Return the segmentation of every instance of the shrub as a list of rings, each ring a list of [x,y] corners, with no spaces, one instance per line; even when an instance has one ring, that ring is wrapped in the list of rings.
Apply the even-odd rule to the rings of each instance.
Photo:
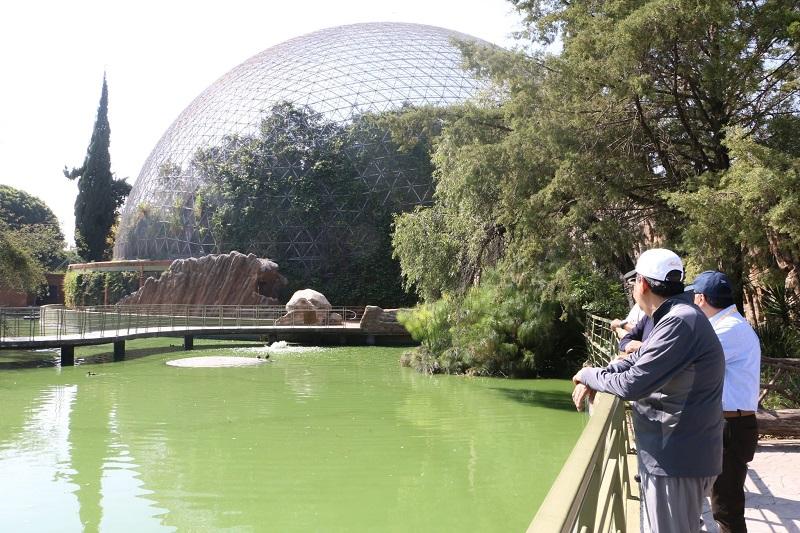
[[[519,286],[493,271],[485,274],[480,285],[470,288],[462,297],[446,296],[436,302],[424,304],[397,316],[421,347],[403,356],[401,363],[423,372],[479,375],[552,377],[571,375],[582,359],[580,325],[559,303],[547,299],[539,288],[532,286]]]
[[[138,273],[132,272],[82,272],[70,271],[65,275],[64,286],[65,303],[67,307],[104,305],[107,292],[108,295],[108,304],[113,304],[126,295],[136,291],[139,285]]]

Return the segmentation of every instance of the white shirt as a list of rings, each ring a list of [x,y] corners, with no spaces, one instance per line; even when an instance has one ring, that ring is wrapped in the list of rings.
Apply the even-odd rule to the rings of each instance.
[[[722,345],[724,351],[726,364],[722,403],[724,411],[756,411],[758,400],[760,384],[760,366],[761,352],[759,338],[746,320],[737,310],[734,304],[720,311],[709,319]]]
[[[642,309],[637,305],[639,304],[634,304],[622,324],[629,324],[635,326],[644,317],[644,313]]]

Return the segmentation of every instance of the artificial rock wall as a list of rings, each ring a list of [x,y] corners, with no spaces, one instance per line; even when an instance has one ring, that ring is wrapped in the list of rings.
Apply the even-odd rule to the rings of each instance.
[[[148,278],[142,287],[136,292],[122,299],[119,304],[184,304],[207,305],[277,305],[280,291],[288,282],[278,271],[278,264],[268,259],[258,258],[253,254],[245,255],[234,251],[227,254],[208,255],[198,258],[176,259],[171,265],[158,279]]]

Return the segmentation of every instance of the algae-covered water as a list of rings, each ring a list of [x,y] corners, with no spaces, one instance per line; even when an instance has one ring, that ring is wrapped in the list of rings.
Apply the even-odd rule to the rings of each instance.
[[[272,351],[269,363],[244,368],[177,368],[164,364],[174,358],[209,355],[262,356],[260,345],[241,346],[201,340],[193,352],[178,351],[175,339],[129,341],[126,361],[110,363],[109,346],[77,349],[78,367],[53,367],[54,353],[22,354],[0,353],[0,530],[14,532],[145,531],[522,531],[528,525],[586,422],[571,406],[569,382],[556,380],[510,380],[421,375],[397,364],[402,349],[362,347]]]

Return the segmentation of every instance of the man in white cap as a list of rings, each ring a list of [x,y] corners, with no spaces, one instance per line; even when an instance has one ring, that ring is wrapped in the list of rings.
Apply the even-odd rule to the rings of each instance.
[[[641,483],[641,532],[699,532],[702,502],[722,468],[722,394],[725,362],[722,347],[708,319],[692,302],[692,294],[684,293],[682,261],[674,252],[664,249],[652,249],[642,253],[636,264],[633,294],[635,301],[653,321],[654,327],[639,349],[628,358],[616,360],[604,368],[583,368],[572,378],[576,385],[573,398],[577,408],[582,409],[584,400],[597,391],[607,392],[632,402],[633,417]]]
[[[760,366],[761,352],[759,339],[752,327],[738,311],[734,303],[732,286],[727,276],[720,271],[707,271],[700,274],[686,290],[694,294],[694,302],[709,319],[722,344],[726,360],[725,377],[722,400],[724,418],[723,443],[723,470],[713,485],[711,497],[713,515],[723,533],[746,533],[744,484],[747,472],[747,463],[753,459],[758,440],[758,431],[755,413],[757,409],[760,383]]]

